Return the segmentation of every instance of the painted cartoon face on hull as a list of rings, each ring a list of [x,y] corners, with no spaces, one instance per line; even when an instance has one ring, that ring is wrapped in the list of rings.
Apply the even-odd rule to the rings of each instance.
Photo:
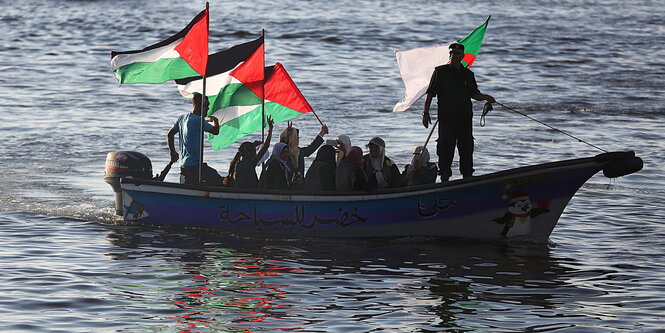
[[[549,209],[545,207],[534,207],[528,194],[522,191],[515,191],[507,193],[503,197],[504,200],[508,200],[508,210],[502,217],[493,219],[493,221],[500,224],[504,224],[504,227],[501,233],[501,237],[525,236],[530,234],[532,226],[532,219],[543,213],[549,212]],[[546,203],[542,206],[548,206]]]
[[[527,216],[531,213],[532,207],[531,201],[528,196],[523,198],[512,200],[509,204],[508,212],[516,216]]]

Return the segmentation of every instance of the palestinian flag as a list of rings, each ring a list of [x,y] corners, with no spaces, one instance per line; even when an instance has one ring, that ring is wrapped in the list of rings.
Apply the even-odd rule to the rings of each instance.
[[[258,39],[209,55],[209,65],[207,70],[206,85],[206,95],[208,95],[210,102],[210,110],[215,110],[220,108],[215,107],[216,103],[222,103],[216,101],[217,96],[224,88],[227,95],[238,90],[243,91],[250,91],[257,98],[262,94],[260,90],[263,86],[263,68],[264,64],[263,55],[263,37],[259,37]],[[196,75],[189,77],[175,80],[179,91],[183,97],[192,98],[195,92],[202,93],[203,89],[203,83],[202,76]],[[241,81],[231,74],[233,71],[236,76],[241,76],[244,81]],[[249,96],[250,101],[244,103],[257,103]],[[253,92],[250,87],[255,91]]]
[[[220,123],[220,133],[217,135],[207,134],[213,150],[219,150],[225,148],[245,136],[261,130],[268,123],[262,121],[262,102],[266,117],[271,116],[276,123],[294,118],[304,113],[312,112],[312,109],[282,65],[278,63],[274,66],[263,68],[263,37],[254,41],[239,45],[225,51],[210,55],[210,64],[206,81],[206,91],[210,101],[210,108],[207,114],[216,116]],[[194,92],[202,93],[202,77],[175,80],[181,93],[184,97],[191,97]]]
[[[216,100],[214,107],[220,109],[211,109],[208,114],[218,117],[220,124],[220,131],[218,135],[207,134],[213,150],[221,150],[248,135],[260,131],[267,122],[262,122],[262,110],[261,99],[254,94],[248,93],[249,89],[238,89],[229,94],[226,89],[222,89]],[[292,119],[306,113],[312,112],[312,109],[280,62],[275,65],[265,68],[265,99],[263,107],[266,118],[270,115],[276,123]],[[253,99],[255,104],[251,104]]]
[[[486,30],[491,16],[489,16],[483,24],[477,28],[472,32],[462,39],[457,41],[464,46],[465,52],[464,58],[462,59],[462,63],[466,68],[470,67],[476,59],[478,54],[485,35]]]
[[[160,83],[170,80],[185,78],[202,74],[206,72],[208,57],[208,9],[204,9],[183,30],[163,41],[152,45],[140,50],[117,52],[111,52],[111,67],[120,83]]]
[[[399,50],[395,52],[397,63],[405,88],[405,97],[395,105],[393,109],[394,112],[399,112],[407,110],[419,99],[425,94],[435,67],[445,64],[449,62],[449,52],[448,47],[451,43],[442,44],[405,50]],[[462,65],[466,67],[471,67],[477,57],[491,16],[489,16],[484,23],[465,37],[456,41],[465,46],[465,55],[462,61]]]

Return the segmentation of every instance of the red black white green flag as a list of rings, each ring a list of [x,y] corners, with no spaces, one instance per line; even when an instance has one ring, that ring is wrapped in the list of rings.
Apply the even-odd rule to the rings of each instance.
[[[206,81],[206,92],[210,101],[210,108],[207,114],[216,116],[220,123],[220,131],[218,135],[208,135],[213,150],[223,149],[243,137],[261,130],[266,123],[262,120],[262,103],[266,117],[270,116],[277,122],[288,120],[312,111],[310,106],[282,65],[278,63],[274,66],[264,68],[263,36],[253,41],[235,46],[227,50],[210,55]],[[192,97],[194,92],[202,93],[202,76],[176,80],[179,90],[184,97]]]
[[[160,83],[170,80],[185,78],[205,73],[208,60],[208,9],[204,9],[184,29],[165,40],[140,50],[116,52],[111,52],[111,67],[120,83]]]

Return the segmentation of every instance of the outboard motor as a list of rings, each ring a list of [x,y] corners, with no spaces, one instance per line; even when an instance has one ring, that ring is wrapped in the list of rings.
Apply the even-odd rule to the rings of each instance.
[[[105,166],[104,181],[111,185],[115,194],[116,215],[123,216],[123,206],[122,193],[120,183],[121,179],[127,177],[131,177],[139,179],[152,179],[152,168],[150,159],[142,153],[130,151],[118,151],[108,153]]]

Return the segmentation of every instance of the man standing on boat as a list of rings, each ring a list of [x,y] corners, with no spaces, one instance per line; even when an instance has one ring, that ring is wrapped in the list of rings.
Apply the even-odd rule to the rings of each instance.
[[[464,178],[471,177],[474,171],[473,166],[473,155],[474,145],[472,131],[472,106],[470,98],[480,101],[495,102],[494,98],[479,91],[473,72],[461,64],[464,54],[464,46],[458,43],[454,43],[449,46],[450,58],[449,64],[436,67],[432,75],[427,94],[422,121],[426,129],[431,122],[429,111],[433,96],[438,96],[439,136],[437,142],[437,154],[439,158],[439,167],[442,181],[447,181],[452,175],[451,166],[454,154],[455,146],[457,146],[460,162],[460,172]]]
[[[198,173],[200,160],[201,136],[201,131],[202,109],[208,110],[209,102],[207,97],[202,108],[202,96],[198,93],[194,93],[192,100],[193,109],[191,113],[181,115],[167,134],[167,141],[172,163],[180,159],[181,171],[180,183],[191,184],[198,184]],[[202,184],[217,186],[223,185],[223,178],[218,174],[216,170],[203,163],[201,167],[201,174]],[[203,127],[204,131],[215,135],[219,133],[219,122],[215,116],[208,117],[213,124],[203,121]],[[177,133],[179,140],[180,156],[176,150],[174,143],[174,138]]]

